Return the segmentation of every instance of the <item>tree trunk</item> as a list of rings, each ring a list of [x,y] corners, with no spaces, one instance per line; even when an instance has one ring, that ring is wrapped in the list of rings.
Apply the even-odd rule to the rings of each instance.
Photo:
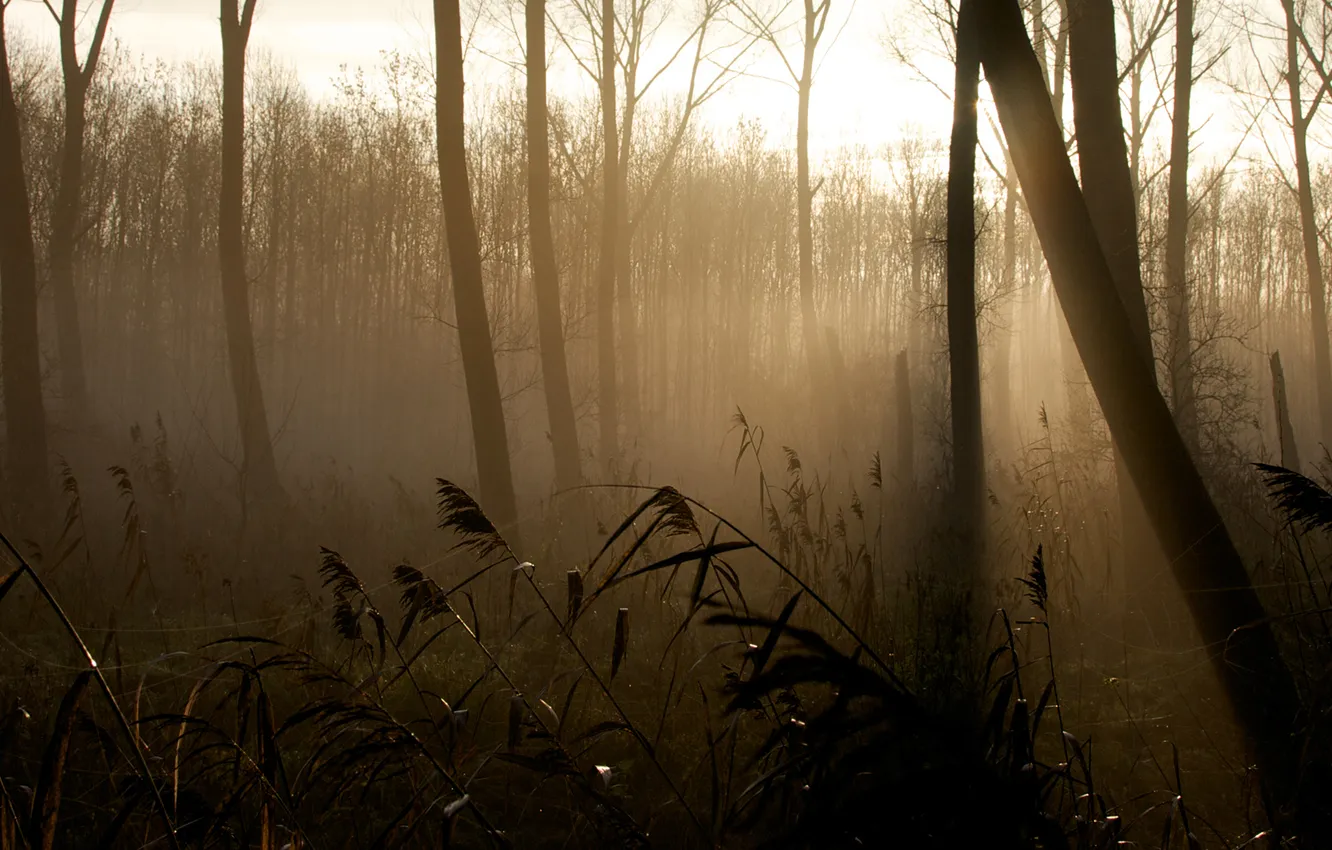
[[[1115,12],[1112,0],[1075,0],[1070,29],[1070,71],[1072,79],[1073,108],[1083,195],[1132,329],[1133,344],[1141,357],[1149,364],[1154,359],[1150,327],[1142,281],[1136,206],[1120,105],[1115,36]]]
[[[1170,339],[1169,368],[1174,415],[1186,444],[1196,451],[1199,437],[1192,360],[1192,344],[1187,269],[1189,124],[1193,61],[1193,0],[1177,0],[1176,50],[1170,168],[1168,195],[1166,254],[1165,258]]]
[[[1069,30],[1066,0],[1058,0],[1054,26],[1053,67],[1048,52],[1044,4],[1039,2],[1033,6],[1033,45],[1036,52],[1043,81],[1046,86],[1060,133],[1065,134],[1064,92],[1067,67]],[[1060,348],[1062,371],[1066,393],[1070,429],[1075,438],[1086,440],[1091,434],[1091,408],[1085,373],[1066,321],[1060,313],[1056,319]]]
[[[546,46],[546,0],[526,0],[527,63],[527,124],[529,219],[533,276],[538,317],[538,331],[543,380],[555,465],[557,486],[562,490],[578,486],[581,478],[576,425],[567,366],[557,265],[550,218],[550,178],[547,93]]]
[[[1323,444],[1332,445],[1332,355],[1329,351],[1329,343],[1325,285],[1319,246],[1319,229],[1312,194],[1308,148],[1308,129],[1311,119],[1301,101],[1297,27],[1294,0],[1283,0],[1287,27],[1287,77],[1293,133],[1298,198],[1309,292],[1316,382],[1320,415],[1320,425]]]
[[[1051,95],[1054,106],[1056,119],[1061,131],[1065,131],[1065,115],[1064,111],[1066,78],[1068,69],[1068,43],[1069,31],[1068,0],[1055,0],[1058,11],[1054,43],[1054,57],[1051,82]]]
[[[854,427],[849,399],[849,380],[836,329],[831,326],[824,326],[824,336],[828,368],[829,387],[837,405],[836,410],[841,428],[850,429]]]
[[[433,0],[436,44],[436,125],[440,182],[456,316],[475,449],[482,504],[501,532],[511,535],[518,516],[512,479],[505,420],[483,286],[481,258],[466,158],[464,111],[464,63],[459,0]]]
[[[74,422],[86,421],[88,405],[82,338],[73,275],[73,268],[81,206],[86,118],[86,96],[98,63],[114,0],[104,0],[84,66],[79,66],[76,46],[77,30],[77,0],[64,0],[59,21],[59,37],[65,104],[59,180],[52,218],[48,257],[55,308],[63,394]]]
[[[43,510],[48,500],[47,435],[41,385],[35,249],[22,153],[21,129],[9,67],[4,4],[0,4],[0,360],[0,379],[3,383],[8,469],[7,496],[22,516]]]
[[[256,0],[245,0],[243,11],[238,15],[238,0],[221,0],[221,24],[223,55],[222,151],[218,229],[218,242],[225,325],[231,375],[243,449],[242,477],[247,496],[267,497],[279,492],[278,478],[255,353],[243,240],[245,54]]]
[[[617,233],[619,220],[619,183],[615,73],[615,20],[613,0],[602,0],[601,67],[600,95],[603,127],[603,213],[597,310],[599,382],[599,420],[602,463],[607,471],[613,471],[619,453],[618,434],[618,400],[616,376],[615,318]]]
[[[914,491],[914,433],[911,386],[908,350],[902,349],[895,358],[895,373],[894,402],[896,409],[896,474],[898,487],[904,492]]]
[[[1016,290],[1018,189],[1011,159],[1006,154],[1005,195],[1003,227],[1002,284],[1003,309],[1008,315],[1008,326],[999,328],[994,356],[995,410],[993,426],[1006,453],[1016,445],[1014,426],[1012,358],[1012,351],[1018,300]]]
[[[918,363],[924,360],[922,330],[925,323],[921,316],[924,306],[924,263],[927,237],[922,206],[922,190],[914,179],[908,185],[908,202],[910,237],[910,290],[908,294],[908,350]]]
[[[73,278],[74,253],[79,214],[83,167],[82,158],[85,129],[85,90],[77,69],[65,68],[65,113],[59,184],[52,217],[49,247],[49,266],[54,300],[59,351],[62,390],[72,418],[76,422],[84,419],[87,411],[86,381],[83,358],[83,346]]]
[[[1296,472],[1300,471],[1300,462],[1298,449],[1290,417],[1283,369],[1278,351],[1273,351],[1270,357],[1270,367],[1274,405],[1278,429],[1280,453],[1280,462],[1283,467]]]
[[[1043,79],[1048,77],[1048,64],[1044,15],[1045,0],[1031,0],[1031,9],[1032,21],[1031,25],[1033,50],[1037,58]]]
[[[1115,10],[1112,0],[1075,0],[1070,25],[1070,64],[1074,113],[1083,196],[1131,327],[1133,345],[1145,363],[1154,364],[1150,327],[1142,283],[1135,196],[1121,114],[1115,34]],[[1132,595],[1137,588],[1146,587],[1158,567],[1164,567],[1159,548],[1117,444],[1114,451],[1120,509],[1127,591]]]
[[[1058,294],[1094,389],[1182,590],[1241,726],[1254,746],[1263,780],[1271,798],[1288,812],[1296,805],[1299,764],[1296,718],[1300,708],[1293,682],[1242,561],[1153,380],[1152,371],[1133,341],[1133,329],[1064,149],[1063,137],[1047,98],[1016,0],[984,4],[982,62]]]
[[[627,439],[632,442],[640,433],[639,384],[637,325],[632,290],[631,262],[632,236],[629,211],[630,204],[629,179],[637,104],[637,74],[642,34],[641,8],[632,8],[631,34],[624,79],[625,89],[624,115],[621,123],[617,167],[618,195],[615,254],[618,304],[619,366],[621,371],[618,400],[624,419]]]
[[[978,130],[976,105],[978,100],[980,32],[976,29],[975,0],[962,0],[958,14],[955,91],[947,189],[947,317],[950,376],[955,515],[967,555],[975,555],[982,528],[984,501],[984,463],[982,437],[980,377],[975,288],[975,160]]]
[[[819,336],[814,292],[812,217],[813,191],[811,184],[809,153],[809,116],[814,56],[821,27],[818,18],[821,9],[826,14],[827,0],[816,9],[813,0],[805,0],[804,36],[801,74],[798,81],[797,154],[798,253],[802,327],[802,333],[816,404],[822,403],[818,393],[824,374],[821,341]]]

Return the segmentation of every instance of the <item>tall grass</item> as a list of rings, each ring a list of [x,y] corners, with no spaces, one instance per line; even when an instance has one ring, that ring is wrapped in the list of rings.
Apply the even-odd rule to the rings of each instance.
[[[60,553],[39,567],[5,538],[9,571],[0,583],[1,636],[19,651],[0,663],[0,850],[22,847],[846,846],[1001,847],[1240,846],[1258,836],[1264,819],[1224,730],[1181,713],[1195,706],[1165,678],[1191,675],[1107,635],[1115,616],[1093,610],[1110,598],[1077,555],[1098,545],[1089,529],[1069,523],[1089,485],[1047,430],[1037,463],[1014,474],[993,494],[997,609],[986,624],[959,618],[933,574],[938,532],[903,506],[931,498],[885,481],[876,457],[851,480],[817,473],[788,448],[776,476],[767,468],[762,431],[737,416],[737,464],[758,480],[758,523],[740,521],[671,487],[591,488],[580,497],[591,515],[565,515],[565,523],[600,522],[605,537],[581,559],[561,556],[579,535],[561,525],[541,548],[550,560],[526,561],[463,487],[437,481],[435,538],[448,547],[438,558],[367,566],[384,544],[306,554],[316,585],[298,580],[288,602],[268,601],[289,571],[282,546],[225,579],[168,574],[168,568],[203,558],[189,531],[156,532],[187,503],[174,477],[150,473],[150,455],[110,472],[118,497],[119,552],[105,553],[74,474],[64,473],[65,514],[48,550]],[[1261,467],[1274,488],[1274,511],[1297,526],[1272,537],[1303,582],[1280,617],[1311,699],[1311,748],[1329,740],[1318,713],[1328,659],[1326,541],[1332,495],[1297,472]],[[110,593],[80,593],[80,583],[110,568]],[[78,598],[80,614],[72,619],[58,597]]]

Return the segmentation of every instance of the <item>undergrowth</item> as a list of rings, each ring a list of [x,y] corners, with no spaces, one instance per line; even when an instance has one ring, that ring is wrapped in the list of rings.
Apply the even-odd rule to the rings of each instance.
[[[278,600],[279,572],[257,577],[270,600],[265,616],[241,616],[230,578],[219,593],[206,564],[208,549],[179,528],[155,532],[190,511],[161,438],[111,474],[122,504],[122,543],[101,597],[75,590],[107,564],[89,533],[79,481],[63,466],[64,513],[51,546],[3,541],[10,568],[0,583],[5,641],[10,645],[0,711],[0,848],[107,847],[862,847],[866,846],[1072,848],[1245,846],[1261,839],[1261,810],[1242,816],[1200,803],[1222,779],[1244,786],[1248,772],[1226,761],[1229,745],[1148,742],[1154,712],[1179,710],[1171,695],[1136,669],[1117,677],[1074,629],[1108,625],[1083,609],[1101,598],[1077,554],[1089,535],[1066,521],[1078,491],[1048,435],[1044,458],[995,492],[995,560],[1011,565],[992,590],[1003,606],[976,623],[944,599],[956,589],[937,580],[927,557],[942,531],[923,525],[908,534],[900,482],[887,483],[877,456],[860,482],[819,476],[786,448],[780,477],[765,470],[761,432],[739,416],[737,462],[758,470],[761,535],[671,487],[592,488],[584,497],[631,503],[588,559],[572,560],[545,544],[550,560],[524,561],[466,490],[446,480],[436,482],[437,530],[453,549],[428,563],[365,567],[331,547],[318,554],[316,589],[293,576],[290,596]],[[1314,530],[1332,528],[1332,495],[1297,473],[1264,466],[1281,509],[1302,533],[1273,536],[1305,578],[1285,617],[1318,722],[1326,715],[1328,587]],[[207,601],[196,615],[180,610],[180,585],[190,594],[190,574]],[[187,569],[166,583],[156,561],[169,555]],[[1140,764],[1153,768],[1151,788],[1134,776]]]

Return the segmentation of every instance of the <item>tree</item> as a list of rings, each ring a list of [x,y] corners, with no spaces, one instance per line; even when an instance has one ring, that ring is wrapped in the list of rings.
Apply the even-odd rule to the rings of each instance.
[[[1132,325],[1134,346],[1145,362],[1154,359],[1148,314],[1143,289],[1135,199],[1120,105],[1113,0],[1073,0],[1070,29],[1070,68],[1075,129],[1083,195],[1114,277],[1116,288]]]
[[[1112,0],[1072,0],[1069,57],[1079,167],[1083,196],[1132,330],[1132,342],[1142,360],[1155,364],[1150,325],[1143,288],[1137,219],[1137,202],[1122,117],[1115,36],[1115,12]],[[1118,446],[1114,449],[1126,569],[1136,576],[1145,575],[1149,565],[1159,563],[1160,552]],[[1130,588],[1147,584],[1129,579]]]
[[[1187,271],[1187,241],[1189,214],[1188,179],[1190,106],[1193,76],[1193,0],[1177,0],[1176,47],[1165,263],[1166,268],[1169,327],[1169,374],[1174,413],[1186,444],[1196,449],[1198,444],[1198,428],[1192,359],[1192,342]]]
[[[1144,19],[1139,16],[1138,0],[1122,0],[1120,6],[1124,14],[1128,38],[1129,58],[1119,79],[1128,83],[1129,92],[1128,157],[1135,208],[1141,192],[1140,184],[1141,156],[1147,132],[1153,120],[1165,103],[1164,91],[1159,91],[1144,111],[1143,94],[1147,65],[1154,60],[1154,48],[1168,21],[1172,0],[1151,0],[1150,14]]]
[[[241,434],[243,455],[242,476],[247,496],[269,497],[281,492],[258,370],[250,311],[243,228],[245,85],[246,49],[257,0],[246,0],[238,13],[238,0],[221,0],[221,27],[223,55],[222,145],[221,179],[219,197],[218,243],[224,316],[232,384]]]
[[[615,145],[616,186],[614,217],[614,254],[615,294],[610,325],[618,324],[618,345],[613,358],[617,373],[613,394],[618,448],[618,416],[623,415],[626,433],[631,439],[641,433],[639,332],[633,278],[632,252],[634,236],[669,174],[697,110],[723,88],[734,73],[734,66],[753,44],[752,40],[726,60],[717,60],[708,45],[709,30],[726,0],[704,0],[701,17],[679,41],[668,48],[667,58],[656,70],[643,68],[643,56],[663,20],[652,20],[651,11],[664,7],[668,14],[672,7],[655,0],[633,0],[621,5],[621,14],[612,17],[611,48],[614,61],[606,64],[606,8],[599,8],[595,0],[573,0],[572,9],[582,25],[597,35],[598,59],[592,62],[582,55],[571,30],[557,29],[559,37],[584,72],[596,83],[603,98],[603,134],[607,114],[615,116],[615,136],[603,135]],[[694,44],[687,88],[680,111],[635,210],[630,184],[639,108],[646,95]],[[615,100],[614,70],[618,67],[623,76],[623,104],[607,113],[605,99]],[[716,67],[716,72],[701,79],[700,73],[706,60]],[[603,196],[603,217],[612,213]],[[611,81],[605,80],[605,68],[611,68]]]
[[[643,47],[647,2],[632,2],[628,23],[628,43],[624,55],[623,77],[625,93],[623,105],[623,117],[619,127],[616,166],[615,246],[613,259],[617,286],[619,334],[620,393],[618,398],[630,439],[639,431],[639,388],[636,317],[632,295],[632,278],[629,197],[630,154],[634,136],[634,120],[638,105],[637,79]],[[604,52],[605,20],[603,14],[603,48]]]
[[[824,359],[820,354],[817,316],[814,295],[812,213],[814,190],[811,185],[809,154],[809,115],[815,52],[824,32],[830,7],[830,0],[821,0],[816,6],[813,0],[804,0],[804,36],[802,40],[801,70],[798,78],[797,155],[798,234],[803,337],[809,359],[811,380],[816,382],[823,379],[826,373],[821,365]]]
[[[981,533],[984,504],[984,462],[981,419],[979,347],[976,317],[975,161],[978,138],[977,109],[980,63],[980,32],[976,29],[975,0],[961,0],[956,29],[956,75],[947,190],[947,317],[950,367],[955,509],[966,557],[975,557]]]
[[[1047,26],[1045,14],[1047,0],[1033,0],[1031,5],[1033,41],[1033,47],[1041,67],[1042,75],[1047,81],[1056,117],[1060,127],[1064,127],[1064,94],[1068,57],[1068,41],[1069,29],[1066,25],[1068,0],[1056,0],[1058,14],[1052,28]],[[1050,67],[1047,42],[1053,33],[1053,68]]]
[[[8,0],[0,0],[0,353],[7,437],[8,493],[21,514],[42,510],[48,497],[47,434],[41,385],[35,248],[24,165],[21,127],[10,68],[5,19]]]
[[[434,22],[436,45],[436,126],[439,175],[456,315],[468,399],[482,503],[501,528],[507,530],[518,518],[509,457],[507,433],[482,278],[482,264],[465,149],[463,36],[459,0],[434,0]]]
[[[615,74],[615,20],[613,0],[602,0],[600,97],[603,133],[603,210],[601,253],[599,259],[597,315],[598,340],[599,418],[602,460],[608,469],[612,468],[619,454],[615,332],[616,256],[620,211]]]
[[[1295,186],[1301,223],[1303,247],[1309,293],[1316,382],[1322,439],[1325,444],[1332,445],[1332,353],[1329,349],[1329,333],[1327,317],[1326,288],[1319,245],[1320,229],[1314,206],[1308,147],[1308,130],[1332,85],[1332,71],[1308,38],[1296,9],[1294,0],[1282,0],[1286,27],[1286,78],[1293,141],[1296,176]],[[1300,59],[1300,44],[1319,76],[1319,83],[1306,108],[1301,93],[1302,63]]]
[[[908,310],[913,319],[907,327],[909,357],[919,360],[925,357],[922,340],[923,322],[914,320],[924,310],[925,288],[925,265],[927,249],[933,238],[929,232],[931,208],[935,206],[939,195],[938,181],[928,172],[927,157],[934,153],[921,139],[909,137],[901,141],[894,152],[892,161],[894,172],[894,187],[906,203],[905,228],[909,244],[907,261],[909,269],[907,300]]]
[[[802,334],[812,383],[816,387],[829,375],[822,349],[814,290],[813,241],[813,201],[815,189],[811,181],[809,151],[809,114],[816,53],[825,32],[832,0],[803,0],[801,55],[798,69],[789,58],[779,39],[777,22],[780,15],[765,16],[745,0],[736,4],[746,24],[757,35],[771,44],[797,91],[798,99],[796,142],[797,166],[797,237],[799,252],[799,285],[801,309]]]
[[[78,0],[64,0],[60,13],[46,0],[46,6],[58,24],[65,107],[59,181],[52,219],[49,246],[49,269],[55,304],[63,392],[76,421],[84,419],[87,412],[87,394],[82,337],[73,277],[73,266],[81,212],[87,92],[98,64],[114,0],[104,0],[84,64],[80,67],[76,45]]]
[[[1017,302],[1017,233],[1019,194],[1010,154],[1005,150],[1002,274],[1002,291],[1007,298],[1002,310],[1011,318],[1015,317]],[[1000,329],[995,347],[994,360],[997,369],[993,379],[995,406],[992,422],[997,424],[998,438],[1005,449],[1011,448],[1013,442],[1011,436],[1014,423],[1012,373],[1013,329],[1011,325]]]
[[[722,0],[705,0],[701,19],[674,50],[667,61],[640,86],[642,58],[647,39],[648,14],[654,0],[632,0],[628,17],[629,42],[622,62],[625,96],[619,136],[618,169],[618,208],[616,261],[621,349],[619,358],[623,371],[620,400],[629,434],[638,434],[641,424],[638,330],[632,283],[632,249],[633,237],[674,161],[696,111],[722,88],[731,75],[735,64],[752,45],[752,41],[736,52],[727,63],[716,62],[706,48],[709,29],[722,4]],[[634,154],[635,122],[638,106],[656,81],[671,67],[692,41],[696,43],[680,117],[651,178],[639,209],[632,210],[629,178]],[[705,58],[714,61],[718,69],[709,79],[700,81],[699,74]]]
[[[1301,468],[1298,449],[1289,413],[1285,380],[1279,352],[1273,351],[1269,359],[1274,407],[1274,411],[1276,415],[1281,465],[1287,469],[1299,472]]]
[[[528,204],[533,280],[537,304],[539,341],[543,379],[558,487],[563,490],[576,486],[581,478],[577,433],[567,365],[557,265],[550,219],[550,179],[546,52],[546,0],[526,0],[526,25]]]
[[[1210,657],[1242,729],[1253,744],[1264,785],[1280,809],[1278,819],[1296,810],[1302,792],[1312,799],[1314,788],[1299,788],[1300,766],[1296,721],[1300,706],[1293,681],[1243,563],[1154,380],[1151,367],[1133,341],[1133,329],[1065,151],[1062,132],[1049,103],[1016,0],[984,4],[982,62],[1062,307],[1113,436],[1117,441],[1205,645],[1215,648]],[[1303,838],[1326,835],[1311,829]]]

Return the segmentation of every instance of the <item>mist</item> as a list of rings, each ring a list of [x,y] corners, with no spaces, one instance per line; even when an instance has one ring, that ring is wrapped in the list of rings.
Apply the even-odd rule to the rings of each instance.
[[[0,848],[195,846],[852,847],[1323,847],[1332,837],[1329,742],[1332,377],[1325,284],[1332,6],[1286,0],[1198,7],[1190,0],[966,0],[881,7],[847,0],[550,0],[406,3],[388,9],[228,0],[210,4],[8,2],[0,7],[0,447]]]

